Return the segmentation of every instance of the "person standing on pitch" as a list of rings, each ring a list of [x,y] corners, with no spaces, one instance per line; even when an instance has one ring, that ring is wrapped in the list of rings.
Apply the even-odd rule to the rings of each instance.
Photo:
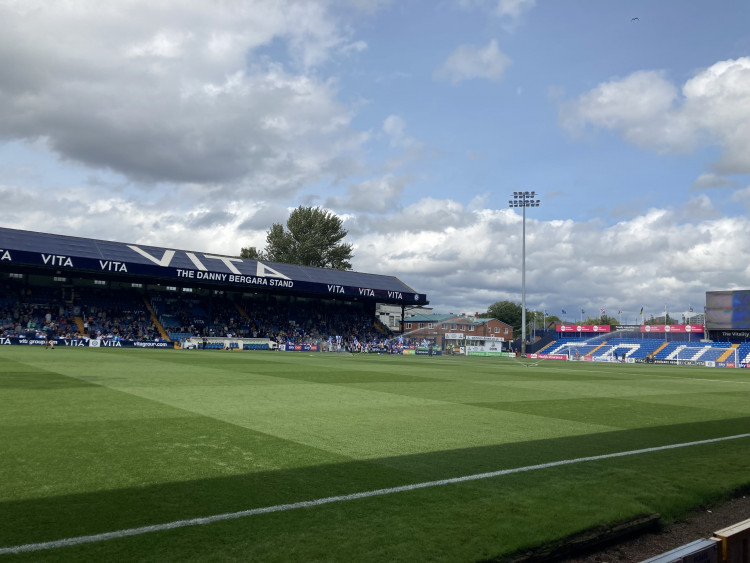
[[[45,349],[48,348],[54,349],[55,324],[51,321],[45,328],[45,333],[46,337],[45,344]]]

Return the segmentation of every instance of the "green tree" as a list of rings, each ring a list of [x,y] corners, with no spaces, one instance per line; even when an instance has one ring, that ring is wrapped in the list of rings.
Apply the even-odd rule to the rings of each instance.
[[[519,304],[506,300],[496,302],[489,306],[487,312],[480,315],[480,317],[487,318],[495,318],[513,327],[514,332],[521,330],[522,320],[522,308]],[[527,308],[526,320],[528,324],[531,317]]]
[[[678,324],[676,320],[671,315],[667,314],[666,317],[666,323],[664,316],[656,318],[652,315],[643,324],[650,325],[657,325],[666,324],[670,325],[674,324]]]
[[[240,258],[247,259],[262,260],[266,260],[266,259],[262,252],[258,251],[256,247],[242,247],[240,254]]]
[[[342,228],[342,220],[329,211],[316,207],[306,207],[300,206],[291,212],[286,224],[287,231],[280,223],[275,223],[267,233],[265,250],[260,251],[254,247],[242,248],[240,257],[339,270],[351,270],[352,266],[349,260],[353,257],[351,244],[341,242],[348,233]]]
[[[620,324],[618,320],[614,317],[603,315],[599,317],[593,317],[587,316],[585,320],[579,324],[588,325],[616,325]]]
[[[617,318],[611,316],[603,315],[602,315],[598,323],[599,324],[615,326],[619,324],[621,324],[620,323]]]

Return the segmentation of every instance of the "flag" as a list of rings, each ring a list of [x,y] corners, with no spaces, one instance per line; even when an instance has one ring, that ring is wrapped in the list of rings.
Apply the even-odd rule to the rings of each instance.
[[[618,314],[621,315],[622,313],[621,307],[619,310],[618,308]]]
[[[643,305],[640,310],[640,313],[638,314],[643,315],[644,309]]]
[[[605,315],[605,309],[601,308],[600,310],[600,314],[603,315]]]
[[[689,307],[688,311],[691,312],[693,312],[693,310],[692,306],[689,306]]]
[[[562,310],[562,314],[567,314],[566,310],[562,309],[561,312]]]
[[[582,307],[581,312],[582,315],[586,313],[585,312],[583,308]]]

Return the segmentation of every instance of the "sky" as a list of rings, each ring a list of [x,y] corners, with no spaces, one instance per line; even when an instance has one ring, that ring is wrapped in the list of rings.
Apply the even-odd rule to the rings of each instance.
[[[324,207],[340,217],[354,247],[353,270],[395,276],[429,299],[436,313],[481,313],[498,300],[521,302],[522,214],[508,205],[514,191],[535,191],[541,205],[526,212],[526,306],[572,322],[603,310],[625,323],[636,323],[642,306],[646,316],[704,310],[706,291],[750,288],[750,3],[746,0],[611,0],[244,0],[168,0],[68,1],[0,0],[0,226],[235,256],[243,246],[264,247],[267,230],[299,205]]]

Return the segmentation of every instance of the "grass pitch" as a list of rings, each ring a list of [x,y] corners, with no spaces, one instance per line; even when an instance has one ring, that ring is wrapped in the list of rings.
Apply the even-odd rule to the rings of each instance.
[[[226,520],[81,544],[12,554],[7,548],[175,522],[574,459],[750,433],[750,370],[545,361],[529,368],[509,359],[249,352],[136,350],[16,347],[0,347],[0,554],[0,561],[150,560],[375,561],[472,561],[500,557],[604,523],[658,511],[668,520],[750,483],[750,437],[576,463]]]

